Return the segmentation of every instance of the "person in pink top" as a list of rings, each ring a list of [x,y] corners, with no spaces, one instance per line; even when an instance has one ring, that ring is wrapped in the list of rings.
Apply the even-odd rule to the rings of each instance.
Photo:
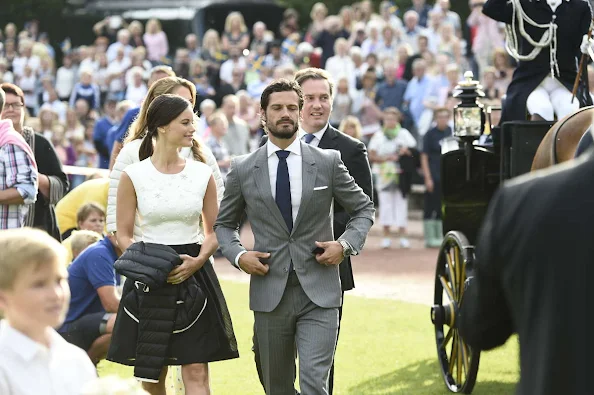
[[[24,139],[14,128],[11,120],[0,120],[0,229],[20,228],[24,226],[26,211],[24,205],[33,204],[36,200],[38,186],[37,182],[38,176],[37,165],[32,151]],[[3,109],[5,101],[5,92],[0,88],[0,113]]]
[[[147,59],[154,63],[162,63],[169,51],[168,39],[165,33],[162,29],[159,20],[155,19],[150,19],[146,25],[146,31],[143,37],[147,52]]]

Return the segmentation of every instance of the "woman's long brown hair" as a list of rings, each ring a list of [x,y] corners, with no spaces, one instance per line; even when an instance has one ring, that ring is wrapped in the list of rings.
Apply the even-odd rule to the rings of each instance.
[[[155,98],[165,94],[170,94],[179,87],[182,86],[190,90],[192,99],[190,104],[195,105],[196,91],[195,85],[186,79],[178,77],[167,77],[155,81],[149,90],[143,102],[138,116],[131,125],[125,139],[125,143],[135,140],[144,138],[147,132],[147,117],[148,109]],[[205,158],[202,152],[199,141],[194,138],[192,148],[193,156],[195,160],[205,163]]]

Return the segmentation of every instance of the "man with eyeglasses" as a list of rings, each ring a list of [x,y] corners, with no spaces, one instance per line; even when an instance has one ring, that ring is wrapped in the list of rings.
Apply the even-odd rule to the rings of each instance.
[[[30,204],[26,206],[23,226],[35,227],[44,230],[57,240],[62,241],[57,223],[54,206],[68,191],[69,183],[66,175],[62,169],[62,165],[51,143],[43,136],[35,132],[32,128],[24,126],[25,106],[24,94],[21,88],[11,83],[3,83],[0,87],[5,93],[5,102],[0,119],[5,120],[10,120],[15,130],[26,143],[25,150],[31,152],[33,160],[36,164],[38,172],[36,197],[35,204]],[[24,203],[28,203],[30,199],[26,199],[22,194]]]
[[[140,112],[140,106],[129,109],[127,113],[124,116],[117,131],[113,137],[114,141],[113,146],[107,149],[110,149],[111,155],[109,166],[109,170],[112,170],[118,155],[122,148],[125,137],[130,126]],[[154,82],[163,78],[176,76],[176,75],[172,68],[168,66],[156,66],[151,69],[150,76],[148,83],[148,87],[149,89]]]
[[[37,179],[38,175],[34,158],[32,153],[24,139],[14,129],[11,122],[7,120],[0,120],[0,229],[12,229],[24,226],[25,220],[26,205],[35,203],[37,192]],[[5,93],[0,88],[0,114],[3,110],[5,101]],[[16,104],[10,103],[11,107]]]

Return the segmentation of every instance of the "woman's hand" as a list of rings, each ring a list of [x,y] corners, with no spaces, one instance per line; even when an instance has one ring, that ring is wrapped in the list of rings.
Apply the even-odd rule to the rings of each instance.
[[[192,257],[188,255],[183,254],[179,256],[182,260],[182,264],[176,267],[170,272],[168,277],[167,282],[173,284],[180,284],[185,281],[196,272],[203,267],[206,261],[198,257]]]

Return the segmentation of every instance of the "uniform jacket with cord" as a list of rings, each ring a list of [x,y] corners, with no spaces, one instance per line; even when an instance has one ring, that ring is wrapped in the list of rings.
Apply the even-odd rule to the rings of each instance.
[[[558,65],[559,73],[555,70],[555,77],[571,92],[578,70],[578,61],[582,55],[580,48],[583,36],[587,34],[592,20],[592,11],[588,1],[580,0],[563,0],[554,13],[545,0],[520,0],[524,13],[538,24],[549,24],[553,19],[557,27],[557,40],[556,57]],[[505,101],[503,105],[500,125],[507,121],[520,120],[526,120],[526,102],[529,95],[551,72],[551,60],[549,46],[542,48],[538,56],[532,61],[520,61],[507,90]],[[513,6],[506,0],[487,0],[483,7],[483,13],[494,20],[508,24],[512,24],[513,14]],[[525,32],[535,41],[539,41],[547,29],[535,27],[528,23],[524,23]],[[519,54],[526,55],[532,51],[533,47],[520,33],[516,22],[514,21],[518,35]],[[592,100],[588,93],[587,84],[582,83],[576,98],[580,101],[580,107],[591,105]]]

